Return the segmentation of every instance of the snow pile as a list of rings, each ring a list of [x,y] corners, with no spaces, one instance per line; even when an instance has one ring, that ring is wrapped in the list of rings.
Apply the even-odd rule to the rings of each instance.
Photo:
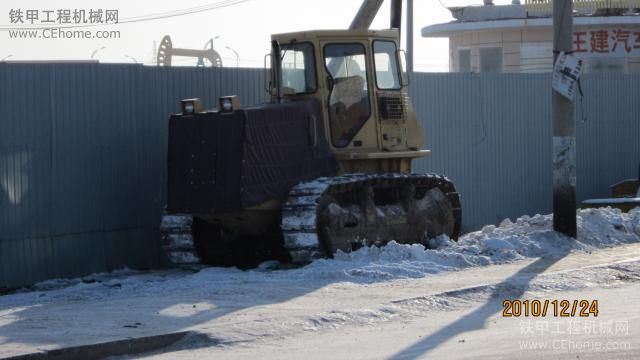
[[[524,216],[513,222],[507,219],[498,226],[486,226],[481,230],[465,235],[456,243],[443,236],[430,241],[428,249],[421,245],[407,245],[391,242],[384,247],[363,248],[350,253],[338,253],[333,260],[319,260],[300,270],[300,275],[306,277],[323,278],[327,280],[344,280],[362,282],[370,282],[388,279],[421,277],[426,275],[476,266],[505,263],[525,258],[548,257],[563,256],[572,251],[586,251],[636,242],[640,242],[640,207],[626,214],[617,209],[604,208],[580,210],[578,214],[578,237],[575,241],[552,230],[552,215]]]
[[[499,226],[486,226],[482,230],[464,235],[456,243],[443,236],[429,241],[429,249],[417,244],[407,245],[391,242],[383,247],[362,248],[350,253],[337,253],[333,259],[318,260],[302,268],[289,270],[270,270],[268,266],[249,271],[243,271],[233,268],[206,268],[195,274],[178,270],[143,273],[128,270],[107,274],[99,274],[81,279],[69,280],[56,280],[42,283],[32,288],[33,292],[0,298],[0,306],[9,303],[20,303],[23,295],[27,298],[37,297],[38,304],[60,300],[70,300],[75,301],[121,297],[127,298],[135,294],[142,296],[163,296],[168,293],[190,293],[209,297],[228,296],[249,301],[256,298],[266,301],[271,297],[279,297],[271,290],[289,288],[299,292],[301,287],[319,288],[326,284],[341,282],[361,283],[365,284],[396,279],[415,278],[477,266],[505,263],[527,258],[564,256],[572,251],[586,251],[636,242],[640,242],[640,207],[625,214],[615,208],[580,210],[578,216],[578,239],[574,241],[552,230],[552,215],[523,216],[514,222],[506,220]]]

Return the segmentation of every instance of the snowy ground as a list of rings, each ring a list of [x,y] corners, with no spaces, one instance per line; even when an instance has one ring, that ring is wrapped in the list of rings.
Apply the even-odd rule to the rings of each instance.
[[[234,358],[299,358],[303,355],[312,358],[406,358],[545,357],[639,358],[640,308],[637,298],[640,293],[640,208],[626,214],[610,209],[580,210],[578,241],[572,241],[552,231],[550,216],[522,217],[514,223],[506,221],[498,227],[491,226],[464,236],[455,244],[442,237],[432,242],[433,250],[392,243],[383,248],[365,248],[349,254],[339,254],[334,260],[321,260],[300,269],[246,271],[212,268],[194,274],[177,271],[145,273],[125,272],[93,276],[90,283],[79,280],[45,282],[32,291],[0,297],[0,358],[48,349],[185,330],[195,330],[203,335],[180,344],[169,352],[148,356],[161,359],[215,357]],[[598,299],[601,313],[598,318],[502,318],[502,300],[517,299]],[[547,350],[522,349],[528,342],[547,344]],[[592,350],[571,349],[571,341],[591,344]],[[593,350],[596,341],[608,351]],[[582,329],[581,333],[565,333],[573,327]],[[552,333],[555,328],[564,329],[565,334]],[[592,326],[603,333],[587,332]],[[567,343],[554,343],[558,338]]]

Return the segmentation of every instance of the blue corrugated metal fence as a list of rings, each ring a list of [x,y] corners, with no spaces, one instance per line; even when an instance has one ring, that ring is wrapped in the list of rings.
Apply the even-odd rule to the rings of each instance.
[[[495,224],[508,217],[512,218],[525,214],[552,213],[552,146],[550,74],[414,74],[412,85],[412,100],[426,133],[427,147],[433,150],[433,156],[417,162],[417,170],[442,173],[452,178],[463,198],[463,216],[465,229],[476,229],[484,224]],[[640,103],[637,99],[640,89],[640,76],[592,76],[583,77],[584,100],[577,100],[577,194],[579,200],[608,196],[609,185],[626,178],[637,178],[640,159]]]
[[[264,71],[251,69],[158,68],[129,65],[88,64],[0,64],[0,287],[15,287],[54,277],[68,277],[125,267],[154,267],[159,265],[159,242],[157,228],[164,201],[165,160],[168,116],[179,109],[179,98],[200,97],[211,107],[221,95],[238,94],[245,105],[266,101]],[[415,74],[412,78],[412,101],[423,123],[428,145],[435,155],[417,163],[417,170],[447,174],[454,180],[463,197],[465,228],[470,229],[508,217],[551,211],[551,144],[549,76],[525,74]],[[640,153],[638,138],[640,134],[639,110],[640,76],[603,77],[584,78],[586,122],[578,123],[578,186],[580,199],[606,195],[610,184],[623,178],[636,176]]]

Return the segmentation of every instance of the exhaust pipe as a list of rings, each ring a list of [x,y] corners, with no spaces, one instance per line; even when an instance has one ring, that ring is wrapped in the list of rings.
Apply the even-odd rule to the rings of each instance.
[[[392,0],[391,5],[390,28],[400,30],[402,26],[402,0]]]
[[[273,65],[274,69],[273,70],[276,92],[276,98],[278,103],[282,103],[282,82],[281,59],[281,52],[279,43],[275,40],[272,40],[272,53]]]

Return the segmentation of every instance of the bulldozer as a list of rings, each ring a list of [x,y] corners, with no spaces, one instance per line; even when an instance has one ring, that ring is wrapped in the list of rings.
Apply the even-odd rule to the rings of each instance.
[[[383,0],[365,0],[349,29],[308,31],[271,35],[270,76],[266,87],[271,99],[268,103],[242,107],[238,96],[222,96],[215,110],[206,110],[199,99],[182,99],[180,112],[169,119],[167,207],[161,223],[163,247],[170,262],[183,267],[198,264],[251,268],[268,259],[303,265],[319,258],[331,257],[338,251],[348,252],[364,246],[381,246],[392,240],[405,244],[423,243],[443,234],[454,240],[460,235],[462,214],[460,197],[452,181],[441,175],[412,173],[412,160],[431,155],[429,150],[424,149],[424,135],[408,94],[409,79],[403,66],[404,52],[399,48],[402,0],[392,0],[390,29],[370,31],[369,27]]]

